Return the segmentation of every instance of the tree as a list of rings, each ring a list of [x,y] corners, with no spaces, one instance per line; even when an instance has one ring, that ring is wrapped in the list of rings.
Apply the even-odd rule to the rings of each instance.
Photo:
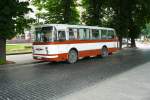
[[[146,28],[145,26],[142,30],[142,34],[140,34],[145,36],[145,38],[150,37],[150,24],[146,24]]]
[[[141,31],[143,28],[144,26],[145,28],[146,23],[149,23],[150,19],[150,6],[149,8],[150,1],[148,0],[140,1],[142,0],[132,0],[132,2],[130,6],[131,12],[130,10],[129,19],[129,29],[128,27],[129,31],[129,36],[131,39],[131,47],[136,47],[135,41],[135,37],[136,38],[140,35]]]
[[[110,26],[116,29],[118,38],[119,38],[119,47],[121,50],[122,46],[122,38],[127,36],[128,34],[128,30],[129,18],[128,18],[130,10],[129,12],[128,7],[130,5],[130,1],[128,0],[108,0],[108,8],[109,6],[112,10],[113,11],[109,13],[113,13],[111,17],[112,17],[112,20]]]
[[[33,0],[33,5],[35,5],[38,9],[40,12],[41,10],[40,15],[44,15],[41,17],[44,18],[46,24],[47,23],[54,23],[69,24],[78,24],[79,22],[79,13],[77,12],[76,5],[76,0]],[[42,10],[45,10],[45,12],[42,12]]]
[[[117,34],[119,38],[120,46],[118,47],[122,48],[122,39],[123,37],[128,35],[128,28],[129,20],[128,16],[129,16],[128,6],[130,3],[130,1],[128,0],[82,0],[83,7],[85,10],[85,12],[83,12],[83,22],[85,22],[85,24],[90,25],[107,26],[115,28],[117,32]]]
[[[82,14],[82,18],[83,22],[87,25],[97,26],[101,26],[102,25],[103,11],[104,11],[103,6],[105,2],[104,1],[106,0],[82,0],[82,5],[85,10]]]
[[[122,46],[122,37],[124,37],[129,36],[131,39],[131,47],[135,47],[136,46],[135,42],[135,38],[137,38],[141,32],[141,28],[144,27],[147,22],[149,22],[150,18],[150,9],[149,11],[150,7],[149,8],[150,1],[148,0],[143,0],[145,1],[139,0],[111,0],[108,2],[111,2],[110,5],[114,11],[113,19],[112,24],[117,31],[118,37],[119,37],[120,45],[120,49]]]
[[[18,22],[24,19],[25,21],[24,14],[28,13],[31,9],[27,7],[30,4],[27,2],[19,2],[19,0],[4,0],[4,1],[0,3],[0,64],[5,63],[6,61],[6,41],[7,39],[11,39],[13,37],[17,34],[17,30],[22,29],[23,26],[18,24]]]

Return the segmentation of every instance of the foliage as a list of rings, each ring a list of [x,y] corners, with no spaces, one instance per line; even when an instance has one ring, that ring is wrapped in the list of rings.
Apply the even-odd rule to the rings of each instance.
[[[35,5],[38,9],[40,11],[41,11],[41,12],[37,14],[39,18],[44,19],[45,21],[45,23],[62,23],[66,24],[64,23],[73,24],[78,24],[79,22],[79,15],[76,8],[76,0],[33,0],[33,5]],[[47,11],[43,12],[41,10],[45,10]]]
[[[142,30],[142,35],[144,35],[148,37],[150,37],[150,24],[146,24],[146,28],[145,26]]]
[[[101,26],[102,24],[102,20],[104,12],[103,5],[105,4],[104,1],[106,0],[82,0],[82,5],[85,10],[82,14],[82,20],[86,25]]]
[[[5,61],[4,60],[0,58],[0,65],[5,64]]]
[[[30,29],[30,27],[31,29],[30,24],[35,22],[35,19],[31,18],[25,19],[25,18],[21,16],[22,17],[18,17],[16,20],[16,28],[15,29],[16,33],[20,33],[18,34],[24,33],[24,28]]]
[[[114,27],[117,31],[117,33],[120,39],[120,41],[122,41],[122,37],[127,37],[127,36],[131,38],[131,42],[132,42],[131,44],[134,48],[135,44],[135,40],[134,39],[138,37],[141,32],[141,28],[144,27],[147,22],[149,22],[150,18],[150,9],[149,11],[150,7],[149,8],[150,1],[148,0],[142,0],[144,1],[140,0],[108,0],[109,3],[108,4],[113,10],[114,12],[112,13],[114,13],[112,17],[113,17],[112,20],[112,25],[111,23],[112,27]]]
[[[21,23],[18,23],[19,21],[23,22],[27,20],[24,18],[24,14],[28,13],[31,9],[27,7],[30,4],[27,2],[19,2],[19,0],[4,0],[4,1],[0,3],[0,36],[4,38],[9,39],[15,36],[18,33],[15,31],[22,29],[21,27],[23,27],[27,25],[27,23],[22,23],[20,24],[22,25],[18,25]],[[21,21],[22,20],[24,21]]]
[[[128,16],[129,14],[127,10],[128,10],[128,5],[130,4],[126,1],[128,0],[111,0],[108,2],[112,2],[108,5],[113,9],[113,13],[114,13],[112,17],[112,19],[111,26],[116,29],[117,33],[117,34],[120,38],[126,35],[127,33],[128,28],[128,24],[129,20],[128,22]]]
[[[148,21],[149,23],[150,17],[150,6],[149,8],[150,1],[148,0],[140,1],[142,0],[132,0],[132,4],[127,8],[130,8],[129,21],[129,28],[128,26],[129,32],[129,36],[132,38],[137,38],[141,32],[141,29],[146,26],[145,25]]]

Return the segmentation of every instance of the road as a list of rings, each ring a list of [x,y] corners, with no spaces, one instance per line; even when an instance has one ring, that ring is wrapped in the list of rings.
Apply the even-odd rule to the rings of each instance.
[[[99,58],[101,57],[94,58],[89,58],[78,61],[76,64],[68,64],[64,62],[56,63],[43,63],[33,64],[21,65],[5,67],[0,67],[0,100],[149,100],[150,98],[149,93],[150,95],[150,77],[149,79],[150,73],[150,49],[145,49],[127,49],[114,54],[106,58]]]

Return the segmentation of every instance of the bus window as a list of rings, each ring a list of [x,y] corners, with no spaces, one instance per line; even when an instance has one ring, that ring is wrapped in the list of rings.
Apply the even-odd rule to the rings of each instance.
[[[92,29],[92,39],[94,40],[98,40],[100,37],[99,30],[95,29]]]
[[[107,37],[109,39],[114,39],[115,35],[113,30],[108,30]]]
[[[85,33],[85,39],[88,40],[90,39],[90,30],[88,29],[84,29]]]
[[[52,40],[52,35],[53,31],[52,33],[53,27],[42,27],[43,37],[43,42],[51,42]]]
[[[69,29],[69,40],[75,40],[75,38],[74,29]]]
[[[66,36],[65,31],[58,31],[58,40],[59,40],[61,41],[66,40]]]
[[[107,39],[107,30],[101,30],[101,39]]]
[[[86,38],[86,29],[79,29],[79,40],[85,40]]]
[[[35,30],[34,35],[35,33],[34,38],[35,43],[36,42],[40,42],[41,40],[41,35],[42,33],[41,28],[35,28]]]
[[[49,37],[53,37],[48,33],[44,34],[43,35],[43,40],[44,42],[48,42],[51,38]]]
[[[35,31],[35,42],[51,42],[52,41],[52,37],[53,31],[52,32],[53,28],[53,27],[50,26],[48,27],[36,28]]]
[[[78,29],[73,29],[75,40],[78,40]]]

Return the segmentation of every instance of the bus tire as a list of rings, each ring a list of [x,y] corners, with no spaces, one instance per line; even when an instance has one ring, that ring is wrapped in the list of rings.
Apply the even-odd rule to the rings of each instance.
[[[101,56],[104,58],[109,56],[108,48],[104,46],[101,50]]]
[[[76,50],[73,49],[69,51],[68,58],[67,62],[70,64],[76,63],[78,59],[78,54]]]

